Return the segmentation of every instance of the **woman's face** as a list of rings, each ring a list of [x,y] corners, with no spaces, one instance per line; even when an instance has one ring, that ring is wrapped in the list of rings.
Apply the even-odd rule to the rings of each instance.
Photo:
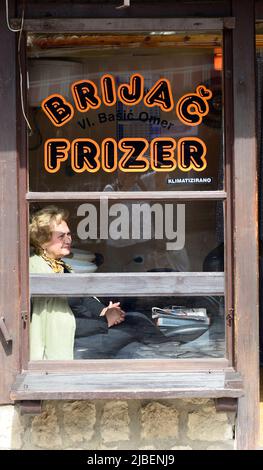
[[[70,231],[68,226],[65,221],[60,221],[62,222],[58,224],[53,222],[52,229],[52,236],[50,241],[43,244],[42,248],[46,250],[47,255],[51,258],[56,259],[62,258],[70,254],[71,250],[71,244],[72,240]]]

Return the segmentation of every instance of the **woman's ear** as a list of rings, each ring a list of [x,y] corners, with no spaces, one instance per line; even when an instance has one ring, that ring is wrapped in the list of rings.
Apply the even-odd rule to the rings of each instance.
[[[44,242],[44,244],[40,246],[40,252],[43,252],[44,255],[46,255],[46,245]]]

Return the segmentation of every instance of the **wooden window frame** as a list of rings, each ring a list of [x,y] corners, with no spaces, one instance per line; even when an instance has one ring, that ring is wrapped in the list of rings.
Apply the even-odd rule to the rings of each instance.
[[[69,293],[73,295],[95,295],[106,296],[108,291],[113,295],[157,295],[192,295],[225,295],[226,291],[225,287],[226,279],[230,279],[229,268],[231,263],[227,262],[226,273],[162,273],[161,276],[153,273],[112,273],[74,274],[69,277],[65,274],[55,278],[48,275],[30,275],[30,293],[36,296],[51,295],[65,295]],[[123,32],[168,31],[197,31],[216,30],[229,31],[235,27],[235,18],[198,18],[198,20],[190,18],[132,19],[115,19],[104,20],[98,19],[24,20],[24,29],[28,32],[70,32],[83,33],[84,31],[109,32],[115,31]],[[231,182],[231,175],[226,175],[231,166],[225,164],[225,190],[205,191],[190,191],[120,192],[107,194],[108,200],[118,200],[122,199],[135,200],[152,200],[187,201],[222,201],[226,204],[225,230],[228,234],[226,239],[231,239],[231,218],[229,214]],[[26,216],[28,210],[27,203],[35,201],[41,202],[82,201],[100,200],[102,192],[27,192],[27,177],[25,173],[21,179],[23,212]],[[63,362],[53,361],[41,361],[28,362],[27,332],[29,313],[24,322],[24,330],[23,369],[32,371],[42,369],[46,371],[53,370],[82,370],[93,371],[97,370],[97,361],[92,360]],[[226,346],[228,358],[195,360],[197,359],[180,360],[180,364],[185,363],[185,367],[196,372],[206,369],[209,374],[212,369],[233,370],[232,332],[226,335]],[[101,371],[107,371],[109,367],[117,372],[121,368],[123,373],[129,370],[133,361],[135,369],[143,370],[147,373],[149,366],[149,360],[100,360],[106,366],[100,365]],[[155,359],[151,365],[151,369],[161,373],[165,364],[169,364],[168,368],[176,372],[178,360]],[[226,294],[226,306],[227,316],[233,308],[232,302]],[[28,277],[28,268],[22,277],[24,281],[23,292],[28,292],[29,288],[25,281]],[[226,121],[224,131],[227,139],[232,138],[227,131],[232,126]],[[144,284],[136,284],[136,279],[144,277]],[[226,322],[226,330],[232,330],[231,322]],[[225,144],[225,163],[228,157],[227,144]],[[28,298],[25,298],[25,311],[28,312]],[[24,245],[23,252],[28,254],[28,246]],[[11,26],[17,25],[17,21],[13,20]],[[27,241],[27,235],[24,231],[24,240]],[[22,154],[27,155],[27,147]],[[119,281],[125,278],[125,283]],[[27,165],[24,161],[23,168]]]
[[[236,19],[235,30],[225,30],[225,86],[226,106],[233,111],[225,128],[225,137],[229,144],[225,146],[225,159],[229,170],[225,177],[226,185],[230,185],[233,194],[227,205],[226,224],[233,222],[233,231],[227,234],[227,257],[226,274],[226,282],[228,286],[228,305],[235,310],[235,348],[233,352],[231,366],[228,361],[208,360],[174,361],[166,364],[162,372],[153,371],[150,361],[128,362],[130,372],[125,375],[133,380],[134,387],[126,398],[145,397],[225,396],[228,392],[236,397],[243,393],[239,401],[238,426],[237,436],[239,449],[253,449],[257,440],[258,418],[258,328],[257,310],[258,306],[257,229],[257,210],[251,211],[250,207],[257,208],[256,166],[255,104],[254,37],[254,10],[247,8],[246,0],[232,0],[232,13]],[[15,360],[10,362],[7,355],[5,362],[13,367],[12,377],[19,369],[28,371],[19,375],[11,396],[13,400],[49,398],[76,398],[76,392],[59,393],[58,384],[62,376],[56,372],[64,367],[55,361],[51,364],[40,364],[30,371],[24,358],[20,365],[20,343],[17,335],[20,319],[15,319],[13,339],[18,340],[15,344]],[[25,199],[26,177],[25,155],[26,149],[26,134],[22,116],[19,116],[19,104],[17,102],[19,150],[21,165],[19,180],[19,189],[20,239],[24,248],[27,244],[27,228],[25,224],[28,214],[27,204]],[[28,326],[26,319],[28,312],[28,274],[27,269],[28,253],[20,249],[20,309],[24,320],[22,328],[26,333]],[[92,377],[105,376],[106,370],[117,374],[115,366],[107,361],[102,370],[100,362],[95,361],[91,371],[84,360],[79,366],[79,373],[92,373]],[[49,376],[57,382],[54,388],[45,391],[32,387],[30,396],[27,380],[36,379]],[[150,376],[137,389],[135,376],[139,374],[139,378],[146,374],[146,370],[160,375],[152,395],[146,386]],[[193,388],[196,379],[201,379],[204,371],[203,381],[218,370],[222,375],[220,381],[216,381],[204,391],[204,387]],[[180,387],[173,382],[180,370],[189,375],[184,376],[190,380],[190,386]],[[8,176],[13,182],[12,173],[16,171],[14,164],[16,156],[13,151],[11,162],[7,169],[4,184],[8,189]],[[15,205],[14,203],[6,220],[16,228]],[[64,20],[52,20],[45,19],[41,22],[47,33],[50,22],[62,25]],[[17,311],[15,304],[18,298],[18,285],[17,280],[14,285],[14,298],[9,305]],[[93,395],[82,390],[77,398],[100,397],[99,390]],[[110,391],[108,397],[125,397],[124,392],[120,386],[120,390]],[[14,54],[7,59],[8,68],[2,70],[4,77],[14,60]],[[76,370],[66,367],[68,377],[79,376]],[[235,371],[241,373],[243,381],[242,389],[237,384],[237,376]],[[25,20],[26,30],[31,30],[35,20]],[[167,372],[171,372],[167,387],[161,387]],[[248,254],[250,262],[247,270],[244,265],[244,251]],[[8,281],[15,280],[11,267],[8,271]],[[17,270],[19,265],[14,255],[10,258]],[[11,121],[8,113],[4,115],[11,124],[15,122],[11,112]],[[27,333],[23,337],[24,347],[27,347]],[[248,138],[246,150],[243,144],[243,137]],[[241,119],[244,109],[248,110],[246,117]],[[247,338],[248,324],[250,333],[249,342]],[[12,89],[6,93],[10,99]],[[131,18],[138,26],[138,19]],[[10,131],[6,141],[10,142]],[[246,198],[243,192],[246,184]],[[10,383],[10,376],[4,384]],[[14,237],[11,237],[10,242],[14,243]],[[250,155],[249,165],[246,157]],[[246,230],[241,234],[244,224]],[[16,44],[13,38],[12,47]],[[2,39],[9,35],[3,34]],[[28,194],[28,200],[33,196]],[[123,373],[122,367],[118,372]],[[64,376],[61,383],[65,383]],[[13,26],[18,23],[14,21]],[[152,18],[147,21],[152,22]]]

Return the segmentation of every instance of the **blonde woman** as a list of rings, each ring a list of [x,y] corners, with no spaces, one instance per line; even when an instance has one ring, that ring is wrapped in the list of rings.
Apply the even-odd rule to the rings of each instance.
[[[66,298],[55,297],[49,298],[33,298],[32,305],[30,332],[30,359],[33,360],[68,360],[73,359],[73,352],[75,329],[75,318],[69,306]],[[36,213],[32,218],[30,226],[30,242],[35,254],[30,257],[29,267],[30,273],[41,273],[41,274],[70,272],[70,268],[60,259],[70,253],[71,241],[71,235],[67,223],[68,214],[64,210],[60,210],[53,206],[51,206]]]

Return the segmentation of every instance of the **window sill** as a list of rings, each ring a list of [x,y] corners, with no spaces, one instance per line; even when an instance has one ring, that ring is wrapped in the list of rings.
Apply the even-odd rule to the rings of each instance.
[[[110,399],[177,398],[209,398],[232,397],[237,398],[243,395],[242,382],[239,374],[232,369],[224,370],[165,372],[134,372],[130,373],[116,372],[81,373],[37,372],[24,372],[18,375],[12,388],[10,397],[13,401],[34,400],[53,400]]]

